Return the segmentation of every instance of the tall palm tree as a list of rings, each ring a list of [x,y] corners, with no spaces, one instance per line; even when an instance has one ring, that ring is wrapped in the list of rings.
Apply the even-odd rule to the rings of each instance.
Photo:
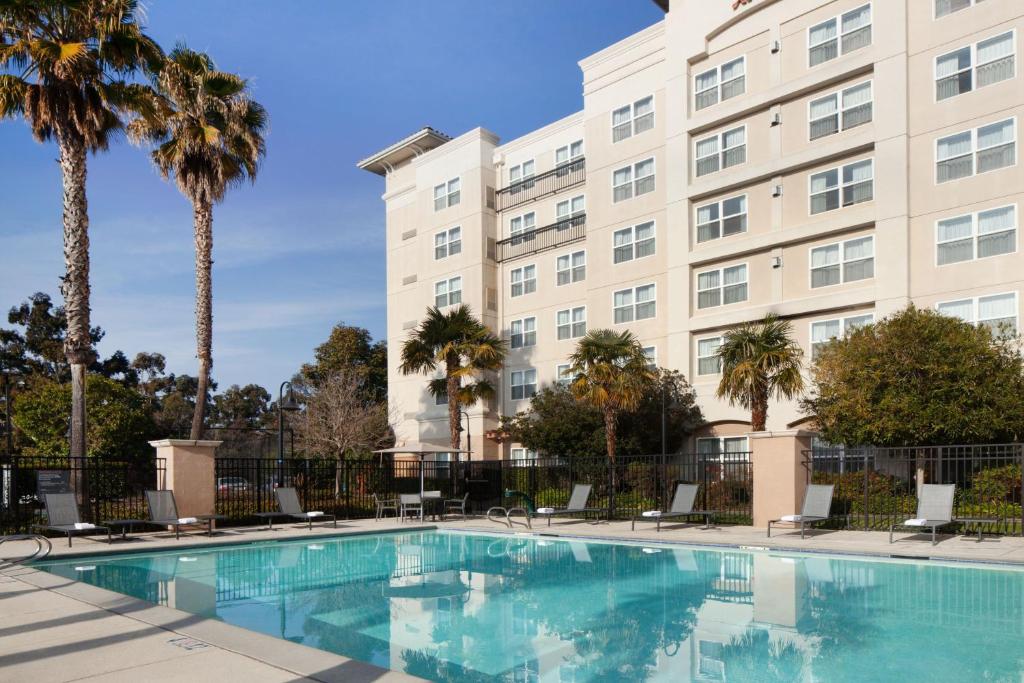
[[[253,181],[265,152],[264,138],[268,121],[264,108],[250,98],[247,81],[237,75],[217,70],[210,56],[179,45],[169,55],[153,81],[158,92],[154,115],[138,117],[128,125],[128,133],[135,141],[150,141],[157,145],[150,156],[165,179],[173,177],[178,188],[192,204],[196,263],[196,325],[199,388],[191,428],[191,439],[201,439],[212,364],[212,291],[213,205],[223,200],[228,189],[247,180]]]
[[[89,224],[86,191],[87,153],[107,149],[111,138],[122,126],[122,115],[131,110],[147,106],[146,87],[123,80],[138,72],[155,70],[164,56],[157,44],[142,32],[136,0],[3,0],[0,4],[0,118],[17,117],[25,118],[38,142],[54,140],[58,146],[63,188],[63,232],[65,271],[60,283],[68,325],[63,348],[72,373],[71,456],[85,457],[86,390],[84,377],[94,354],[90,337]]]
[[[718,350],[722,375],[717,391],[718,398],[727,398],[732,406],[738,404],[751,412],[751,427],[753,431],[765,431],[770,397],[791,399],[803,392],[804,385],[801,370],[802,350],[792,338],[792,324],[771,313],[760,321],[746,323],[726,333]]]
[[[451,447],[456,450],[461,449],[461,408],[494,395],[494,386],[480,373],[500,370],[506,354],[505,343],[475,317],[468,306],[460,305],[450,311],[442,312],[436,307],[429,308],[425,318],[402,345],[400,370],[403,374],[434,373],[439,366],[444,370],[444,376],[429,382],[429,392],[436,397],[447,397]]]

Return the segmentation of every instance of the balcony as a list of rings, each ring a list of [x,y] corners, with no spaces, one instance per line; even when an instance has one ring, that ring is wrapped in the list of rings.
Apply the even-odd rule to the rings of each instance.
[[[526,232],[518,234],[513,237],[499,241],[496,245],[496,261],[502,262],[530,255],[583,239],[586,235],[586,214],[579,214],[550,225]]]
[[[581,157],[540,175],[528,178],[501,189],[496,194],[496,210],[501,212],[583,183],[586,179],[585,166],[585,159]]]

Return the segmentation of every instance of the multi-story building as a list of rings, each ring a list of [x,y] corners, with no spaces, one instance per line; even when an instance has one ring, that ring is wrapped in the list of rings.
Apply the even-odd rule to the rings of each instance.
[[[915,303],[981,324],[1018,323],[1024,274],[1018,234],[1024,187],[1024,167],[1018,164],[1018,120],[1024,112],[1024,94],[1016,59],[1024,15],[1020,0],[712,0],[661,0],[664,20],[582,60],[583,109],[504,145],[487,130],[475,129],[452,139],[428,127],[358,164],[386,178],[388,324],[391,402],[400,416],[399,439],[446,442],[446,408],[428,395],[424,378],[397,373],[399,347],[429,305],[467,304],[510,343],[497,401],[467,411],[476,457],[524,457],[517,444],[496,444],[483,438],[501,415],[524,409],[536,389],[560,380],[575,340],[589,328],[632,329],[655,363],[682,371],[696,388],[708,424],[699,435],[701,449],[744,449],[749,414],[714,398],[720,370],[714,353],[724,331],[773,311],[790,320],[806,354],[847,330]],[[781,402],[770,407],[769,429],[783,429],[802,423],[798,404]]]

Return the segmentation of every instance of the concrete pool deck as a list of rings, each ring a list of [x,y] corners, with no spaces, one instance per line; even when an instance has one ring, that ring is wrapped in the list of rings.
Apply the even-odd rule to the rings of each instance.
[[[376,681],[387,683],[419,680],[333,654],[166,607],[162,607],[22,565],[0,567],[0,681],[123,681],[154,680],[226,681]],[[596,523],[561,519],[548,526],[544,520],[535,524],[532,533],[585,538],[845,554],[1024,565],[1024,537],[986,537],[978,544],[976,536],[943,536],[936,547],[922,535],[898,534],[896,543],[889,545],[887,532],[839,531],[812,531],[805,540],[784,529],[768,540],[763,529],[727,526],[705,530],[698,525],[668,528],[658,534],[652,524],[640,524],[634,533],[629,522]],[[358,520],[308,529],[285,524],[274,529],[229,528],[211,537],[192,535],[177,541],[168,533],[144,534],[108,545],[105,541],[77,538],[70,549],[62,539],[54,539],[53,558],[203,547],[404,530],[444,529],[508,533],[508,527],[479,518],[424,524],[401,524],[393,520]],[[27,553],[29,544],[13,543],[0,548],[4,558]],[[514,532],[531,532],[517,525]]]

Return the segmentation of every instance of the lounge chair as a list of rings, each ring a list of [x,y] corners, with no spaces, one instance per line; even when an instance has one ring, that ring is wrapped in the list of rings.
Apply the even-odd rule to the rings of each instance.
[[[809,484],[806,489],[801,513],[794,515],[784,515],[780,519],[770,520],[768,524],[767,536],[770,537],[773,524],[785,523],[792,524],[799,524],[801,539],[805,538],[805,530],[807,526],[830,519],[830,510],[834,489],[834,485]]]
[[[418,516],[422,521],[423,515],[423,503],[420,494],[399,494],[399,504],[400,508],[399,512],[400,520],[404,521],[407,516]]]
[[[457,514],[464,519],[466,516],[466,507],[469,495],[467,492],[462,498],[452,499],[448,499],[444,501],[444,505],[442,517]]]
[[[174,527],[176,539],[180,539],[180,533],[181,527],[205,527],[209,536],[213,535],[213,524],[216,519],[221,519],[225,517],[218,515],[209,515],[185,517],[179,515],[173,491],[169,490],[146,490],[145,494],[149,515],[149,522],[153,525]]]
[[[605,512],[604,508],[586,507],[592,490],[592,485],[574,484],[572,492],[568,504],[565,508],[557,508],[545,507],[537,508],[536,513],[539,516],[545,516],[548,520],[548,526],[551,526],[551,519],[556,516],[574,515],[579,514],[598,513]]]
[[[108,543],[112,542],[111,531],[109,527],[96,525],[82,522],[75,493],[45,493],[43,497],[47,516],[47,524],[33,525],[33,529],[47,530],[67,534],[69,548],[72,544],[72,536],[78,534],[93,534],[99,531],[106,531],[108,538]]]
[[[384,498],[374,493],[373,495],[373,499],[375,507],[375,521],[381,519],[386,511],[390,510],[394,512],[397,518],[399,511],[398,499],[394,498]]]
[[[705,529],[710,528],[716,511],[696,510],[692,509],[700,486],[693,484],[679,483],[677,486],[670,509],[666,512],[658,511],[647,511],[633,518],[631,529],[635,530],[635,521],[643,521],[656,522],[658,531],[663,520],[678,519],[684,519],[692,517],[703,517],[705,522]]]
[[[274,490],[278,505],[278,511],[258,513],[255,516],[268,519],[268,528],[272,528],[273,518],[286,517],[298,521],[306,521],[311,531],[313,521],[317,520],[332,521],[335,528],[337,527],[336,516],[317,511],[303,512],[295,487],[280,487]]]
[[[936,530],[941,527],[954,524],[952,514],[955,490],[955,485],[923,484],[920,488],[916,518],[908,519],[901,523],[894,523],[890,525],[889,534],[889,542],[893,544],[893,531],[897,528],[931,528],[932,545],[937,545]]]

